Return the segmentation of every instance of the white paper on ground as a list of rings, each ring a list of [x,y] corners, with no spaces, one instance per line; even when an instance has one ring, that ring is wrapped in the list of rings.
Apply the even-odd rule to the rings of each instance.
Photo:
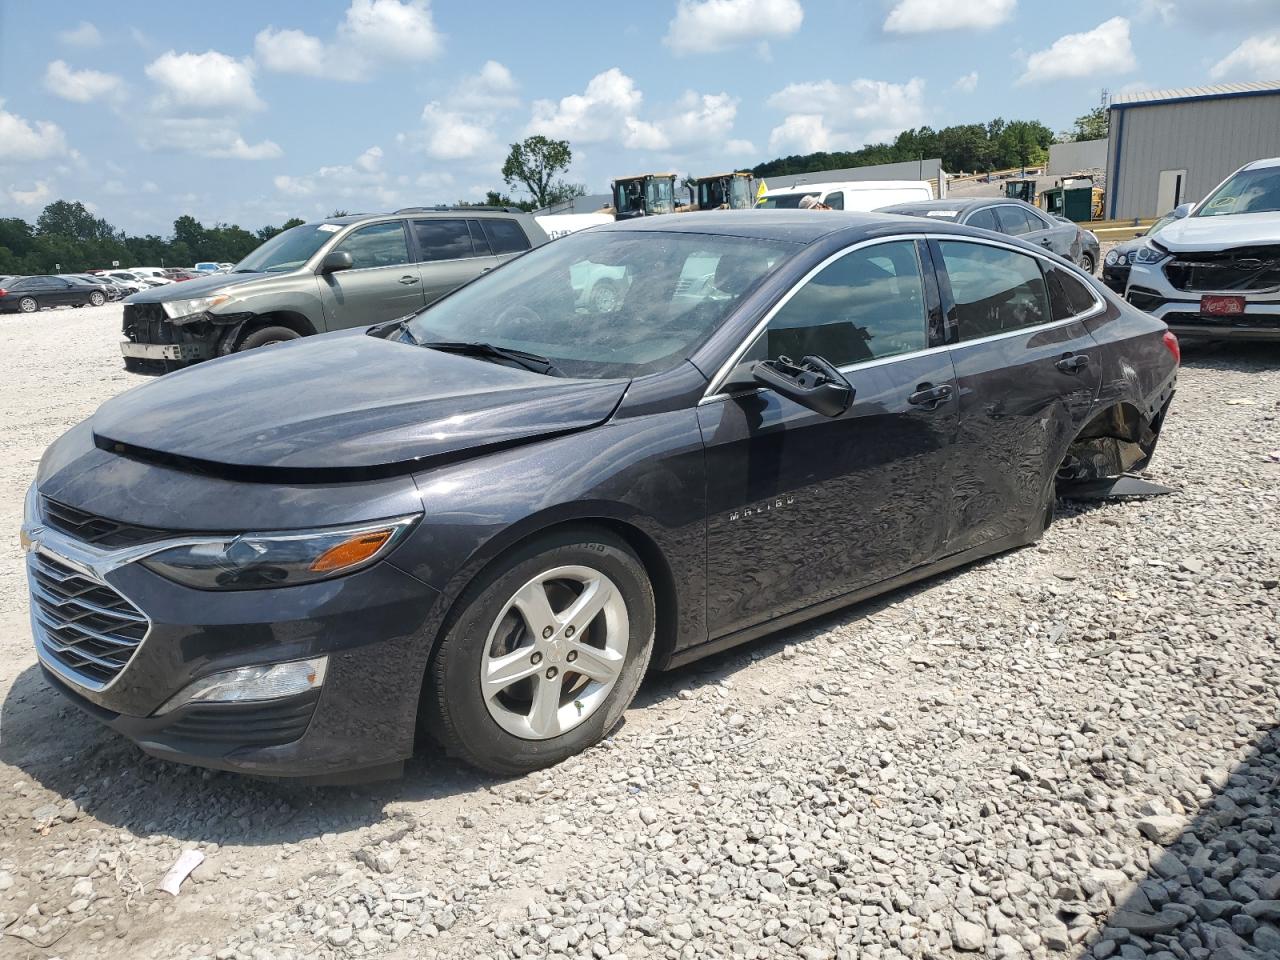
[[[178,859],[167,872],[159,885],[160,889],[176,897],[179,893],[179,889],[183,881],[205,860],[205,856],[200,850],[188,849],[182,853]]]

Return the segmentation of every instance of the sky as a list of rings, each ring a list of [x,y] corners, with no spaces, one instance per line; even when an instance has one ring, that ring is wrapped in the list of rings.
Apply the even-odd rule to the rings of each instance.
[[[1128,3],[1030,0],[675,0],[518,3],[489,0],[217,0],[202,3],[0,0],[0,216],[34,217],[52,199],[79,199],[115,225],[134,233],[169,234],[178,215],[254,228],[295,216],[314,220],[339,207],[354,212],[477,199],[504,186],[499,172],[509,144],[535,133],[569,140],[575,160],[567,178],[594,193],[607,191],[610,177],[648,171],[712,173],[794,153],[857,148],[914,126],[1034,118],[1063,131],[1110,92],[1189,86],[1232,80],[1280,80],[1280,0],[1132,0]]]

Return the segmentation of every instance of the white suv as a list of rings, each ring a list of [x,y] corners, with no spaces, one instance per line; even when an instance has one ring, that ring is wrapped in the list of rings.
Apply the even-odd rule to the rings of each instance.
[[[1255,161],[1237,170],[1197,205],[1185,204],[1173,211],[1176,218],[1134,251],[1125,297],[1134,305],[1165,321],[1180,338],[1224,338],[1280,341],[1280,157]]]

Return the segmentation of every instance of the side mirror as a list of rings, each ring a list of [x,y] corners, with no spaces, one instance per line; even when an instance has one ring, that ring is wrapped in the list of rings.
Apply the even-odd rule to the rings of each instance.
[[[837,417],[847,410],[854,398],[854,390],[845,377],[829,362],[818,356],[807,356],[797,365],[785,357],[774,360],[756,362],[752,368],[752,375],[756,382],[826,417]]]
[[[350,253],[343,251],[330,251],[323,258],[320,269],[321,275],[351,269],[354,264]]]
[[[1194,206],[1193,203],[1188,202],[1178,205],[1173,211],[1174,217],[1180,219],[1187,217],[1191,212]]]

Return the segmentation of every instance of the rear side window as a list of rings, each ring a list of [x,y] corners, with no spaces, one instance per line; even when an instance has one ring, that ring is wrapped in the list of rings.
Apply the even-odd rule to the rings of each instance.
[[[767,328],[748,353],[745,359],[777,359],[784,356],[797,360],[814,353],[839,366],[917,351],[927,347],[927,326],[921,269],[916,246],[912,241],[893,241],[853,251],[823,269],[793,295],[770,321]]]
[[[1096,301],[1092,293],[1085,287],[1084,283],[1065,270],[1050,265],[1046,272],[1048,280],[1053,319],[1060,320],[1085,313],[1094,308]]]
[[[520,252],[530,249],[531,244],[520,225],[515,220],[497,219],[486,219],[480,221],[492,252],[497,255]]]
[[[1049,322],[1051,315],[1045,280],[1036,258],[1002,248],[974,243],[938,241],[956,307],[960,341],[967,341]]]
[[[336,247],[335,251],[347,252],[352,257],[352,269],[373,268],[405,264],[410,261],[405,233],[400,220],[369,225],[358,229],[349,235]]]
[[[1041,228],[1039,224],[1034,223],[1025,211],[1012,205],[1006,205],[998,207],[998,216],[1004,233],[1016,236],[1024,234]]]
[[[474,257],[474,253],[470,232],[464,219],[442,219],[416,220],[412,222],[421,260],[427,262],[453,260]]]
[[[977,211],[968,218],[965,225],[996,232],[1000,232],[1000,226],[996,219],[994,212],[991,208],[984,208]]]
[[[490,245],[483,231],[482,225],[479,220],[468,220],[467,223],[472,242],[473,252],[475,256],[487,256],[492,254]]]
[[[827,195],[823,202],[833,210],[844,210],[844,197],[842,191],[836,191]]]

